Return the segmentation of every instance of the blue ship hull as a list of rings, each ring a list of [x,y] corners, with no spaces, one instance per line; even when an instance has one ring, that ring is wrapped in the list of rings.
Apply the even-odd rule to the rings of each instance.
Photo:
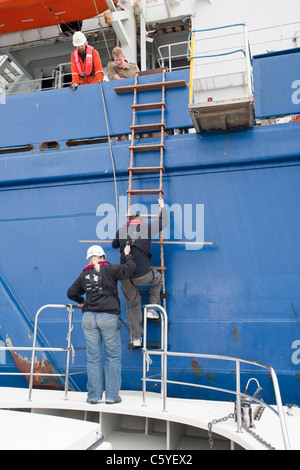
[[[298,246],[300,223],[299,151],[300,127],[296,122],[224,133],[168,135],[165,140],[164,200],[171,208],[170,240],[176,240],[182,229],[182,240],[192,240],[197,231],[197,204],[204,219],[204,241],[215,241],[216,245],[193,249],[187,245],[165,245],[167,309],[169,323],[169,351],[228,355],[252,359],[272,365],[278,375],[284,403],[299,403],[300,323],[300,258]],[[87,244],[78,240],[96,240],[102,230],[111,235],[115,227],[104,222],[114,220],[116,200],[112,162],[107,142],[68,148],[68,139],[82,139],[107,136],[99,85],[83,86],[74,93],[66,89],[9,97],[1,108],[1,148],[31,144],[34,148],[29,152],[0,154],[0,233],[1,247],[0,270],[0,343],[8,342],[14,346],[30,346],[35,313],[43,304],[69,304],[65,292],[84,267]],[[234,365],[183,358],[169,359],[169,379],[235,389]],[[104,83],[104,89],[111,135],[128,134],[131,123],[132,96],[116,96],[112,83]],[[50,309],[42,314],[38,339],[41,346],[66,347],[67,315],[60,310]],[[128,330],[122,325],[122,388],[141,389],[142,365],[142,350],[129,351],[127,345],[130,341]],[[192,127],[187,110],[188,89],[167,91],[167,129]],[[129,141],[112,142],[117,181],[118,197],[125,196],[128,188]],[[0,372],[28,371],[29,353],[0,353]],[[224,400],[224,394],[173,385],[168,388],[169,395]],[[257,373],[245,367],[242,377],[242,388],[253,374],[260,379],[264,400],[274,402],[271,380],[266,373]],[[65,368],[65,353],[52,353],[38,356],[40,367],[59,371]],[[80,311],[75,311],[72,344],[84,347]],[[156,187],[156,177],[146,174],[134,178],[136,188]],[[0,385],[26,385],[25,377],[0,376]],[[72,376],[71,385],[75,390],[86,390],[86,374]],[[73,372],[86,370],[85,351],[77,351]],[[119,263],[119,253],[107,243],[104,248],[110,263]],[[189,205],[192,212],[192,228],[185,232],[184,205]],[[153,196],[140,196],[137,201],[148,208],[157,202]],[[39,150],[40,142],[58,141],[59,149]],[[160,338],[158,325],[150,324],[150,342]],[[60,388],[60,380],[43,379],[41,385]],[[147,165],[157,165],[155,152],[146,152]],[[159,245],[153,245],[153,266],[159,265]],[[167,74],[167,80],[186,77],[185,71]],[[126,305],[120,291],[123,321],[127,324]],[[150,383],[148,390],[159,390],[159,383]],[[159,368],[159,361],[153,357],[154,374]],[[104,203],[108,212],[102,213]]]

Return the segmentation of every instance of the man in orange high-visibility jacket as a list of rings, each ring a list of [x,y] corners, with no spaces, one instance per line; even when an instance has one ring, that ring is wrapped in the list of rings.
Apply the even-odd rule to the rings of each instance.
[[[103,69],[100,57],[98,51],[88,44],[85,35],[79,31],[74,33],[73,38],[73,44],[76,48],[73,52],[71,56],[72,83],[71,88],[75,89],[77,85],[82,85],[100,82],[104,77]]]

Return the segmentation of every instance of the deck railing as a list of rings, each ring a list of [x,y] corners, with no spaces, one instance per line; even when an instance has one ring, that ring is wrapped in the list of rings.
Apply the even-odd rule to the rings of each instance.
[[[167,384],[173,384],[197,387],[236,395],[236,412],[237,432],[241,432],[242,428],[242,408],[241,403],[243,399],[254,401],[266,407],[276,414],[279,418],[284,446],[286,450],[290,450],[290,443],[283,409],[281,396],[277,376],[273,368],[261,362],[235,357],[217,355],[175,352],[168,351],[168,333],[167,329],[168,321],[167,315],[165,309],[159,305],[154,304],[144,305],[144,325],[143,350],[143,374],[142,378],[143,386],[142,392],[143,400],[143,405],[146,405],[146,382],[161,382],[162,410],[165,413],[167,402]],[[71,352],[76,349],[86,349],[84,348],[74,348],[71,341],[73,326],[73,313],[78,307],[72,305],[48,304],[40,308],[37,312],[35,318],[33,341],[32,347],[20,347],[8,346],[0,347],[0,351],[32,351],[31,365],[30,372],[11,373],[1,372],[0,375],[18,375],[29,376],[29,392],[28,401],[32,400],[33,381],[35,376],[48,376],[65,377],[64,400],[68,400],[68,389],[69,385]],[[228,361],[235,362],[236,380],[236,386],[235,390],[231,390],[205,385],[169,380],[167,376],[167,361],[169,357],[188,357]],[[37,347],[38,325],[40,315],[46,308],[56,308],[67,309],[68,313],[68,320],[69,324],[67,338],[67,348]],[[277,410],[256,397],[241,392],[241,364],[250,364],[268,370],[270,376],[272,380],[275,395]],[[67,352],[66,369],[66,373],[46,373],[34,372],[35,359],[37,351],[52,352],[63,351]],[[149,351],[147,347],[147,309],[154,309],[160,314],[161,322],[161,348]],[[146,376],[151,362],[149,354],[161,356],[161,372],[153,376]],[[73,372],[72,374],[77,374],[86,373],[84,372]]]
[[[69,379],[71,375],[86,373],[86,371],[76,372],[70,373],[70,360],[72,351],[84,349],[86,348],[78,347],[74,348],[72,344],[73,316],[74,309],[80,308],[72,305],[52,304],[47,304],[40,308],[37,312],[35,316],[33,343],[32,347],[26,347],[4,346],[0,347],[0,351],[32,351],[30,372],[0,372],[0,375],[24,376],[29,377],[29,392],[28,401],[32,401],[32,394],[34,377],[37,376],[65,377],[64,398],[67,401],[68,397]],[[68,313],[68,324],[67,343],[67,347],[63,348],[53,347],[41,347],[37,346],[38,328],[38,324],[40,315],[44,310],[49,308],[66,309]],[[51,372],[34,372],[35,361],[37,352],[67,352],[66,367],[66,372],[62,373]]]
[[[188,39],[187,54],[187,58],[190,63],[190,85],[189,102],[194,103],[194,93],[197,91],[202,91],[201,81],[205,83],[204,90],[213,90],[217,88],[230,89],[236,86],[243,85],[243,94],[253,97],[253,91],[252,68],[247,26],[245,23],[236,24],[206,29],[198,29],[190,31]],[[224,48],[224,36],[218,36],[220,31],[227,31],[227,36],[233,38],[237,35],[236,31],[242,27],[242,45],[239,40],[236,45],[234,39],[231,47]],[[241,54],[244,59],[242,69],[235,70],[234,66],[232,71],[229,66],[228,58],[238,56]],[[226,85],[216,85],[215,80],[219,81],[223,77],[240,77],[238,81],[239,85],[235,84],[236,80]],[[217,46],[213,43],[212,49],[207,52],[202,52],[202,46],[199,44],[203,42],[203,38],[206,41],[218,41]],[[204,72],[208,66],[213,67],[211,71],[208,75]],[[210,37],[205,36],[211,32],[216,35]],[[227,99],[225,94],[222,99]],[[198,87],[194,85],[199,82]],[[195,101],[198,102],[199,95]],[[220,62],[215,62],[217,58]],[[198,70],[196,73],[196,65]]]
[[[282,403],[280,390],[276,373],[272,367],[261,362],[235,357],[217,355],[174,352],[168,351],[168,334],[167,330],[168,320],[166,312],[160,305],[144,305],[144,327],[143,350],[143,405],[146,405],[146,381],[161,382],[161,387],[162,407],[163,411],[167,411],[167,384],[173,384],[197,387],[236,395],[236,412],[237,432],[242,432],[242,400],[247,400],[254,401],[268,408],[278,416],[280,423],[281,431],[285,449],[290,451],[290,444]],[[187,357],[235,362],[236,382],[236,386],[235,390],[231,390],[205,385],[175,381],[167,379],[167,361],[169,357]],[[241,364],[250,364],[268,370],[273,384],[277,408],[277,411],[271,406],[256,397],[241,392]],[[161,324],[161,349],[148,351],[147,346],[147,308],[156,310],[160,314]],[[153,376],[147,376],[147,372],[151,363],[150,355],[156,355],[161,356],[161,372]]]

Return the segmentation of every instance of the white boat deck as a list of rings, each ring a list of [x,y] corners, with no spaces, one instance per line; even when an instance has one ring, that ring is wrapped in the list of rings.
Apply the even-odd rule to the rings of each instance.
[[[85,422],[67,418],[61,417],[6,410],[0,410],[0,420],[1,424],[0,433],[0,450],[86,450],[96,442],[101,436],[100,428],[99,424],[85,421]]]
[[[104,435],[105,441],[110,442],[113,450],[162,449],[168,450],[199,449],[209,449],[207,429],[208,423],[215,419],[223,418],[234,412],[234,402],[223,402],[167,398],[167,412],[162,412],[162,401],[159,394],[148,392],[146,396],[146,407],[142,403],[142,393],[137,391],[121,391],[122,403],[108,406],[105,402],[94,405],[86,404],[86,393],[76,392],[69,392],[68,400],[64,400],[64,391],[33,390],[32,401],[28,401],[28,389],[0,387],[0,409],[31,411],[37,420],[42,419],[40,415],[51,415],[75,418],[69,421],[77,422],[78,427],[86,425],[87,432],[99,432]],[[244,430],[241,434],[236,432],[236,424],[232,418],[224,422],[213,425],[214,449],[229,449],[232,441],[239,447],[250,450],[258,449],[265,450],[266,446],[261,442]],[[273,411],[265,409],[260,421],[255,421],[255,427],[253,431],[278,450],[284,449],[279,420]],[[284,407],[290,442],[292,449],[300,449],[300,437],[299,433],[300,417],[300,411],[297,407],[293,407],[291,416],[287,414],[288,409]],[[74,426],[71,433],[64,433],[73,435],[74,429],[73,443],[62,443],[58,437],[58,444],[70,449],[76,441],[76,426]],[[5,448],[5,442],[2,436],[8,435],[6,426],[1,426],[0,433],[0,449]],[[88,426],[95,427],[88,430]],[[33,442],[39,449],[37,442]],[[49,438],[44,435],[43,439]]]

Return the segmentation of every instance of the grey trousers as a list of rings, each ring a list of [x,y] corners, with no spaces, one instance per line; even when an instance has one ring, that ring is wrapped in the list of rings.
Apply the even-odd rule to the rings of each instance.
[[[121,289],[125,298],[129,303],[129,322],[133,338],[140,338],[143,333],[142,321],[141,298],[139,291],[138,286],[150,286],[150,295],[149,304],[160,304],[160,294],[162,283],[162,274],[152,268],[147,274],[138,278],[134,278],[123,280],[121,282]]]

